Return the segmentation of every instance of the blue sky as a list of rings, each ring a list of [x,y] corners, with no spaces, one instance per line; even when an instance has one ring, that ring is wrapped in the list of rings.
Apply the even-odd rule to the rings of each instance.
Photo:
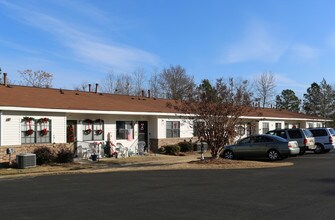
[[[84,81],[100,83],[109,71],[120,73],[131,73],[138,68],[144,68],[148,79],[154,70],[178,64],[186,68],[188,74],[194,75],[196,82],[206,78],[212,80],[222,77],[232,77],[253,80],[263,72],[270,71],[275,74],[278,93],[285,89],[293,89],[300,97],[313,82],[320,82],[324,77],[330,85],[334,83],[335,51],[335,1],[317,0],[192,0],[71,0],[0,0],[0,66],[4,72],[8,72],[11,80],[20,80],[18,70],[32,69],[36,70],[41,69],[54,74],[54,86],[71,89]]]

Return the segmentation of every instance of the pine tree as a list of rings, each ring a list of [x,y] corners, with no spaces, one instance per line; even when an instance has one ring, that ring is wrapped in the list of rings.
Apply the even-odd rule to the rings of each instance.
[[[296,96],[294,91],[289,89],[288,89],[281,91],[281,94],[276,96],[276,102],[277,108],[279,108],[289,110],[295,112],[299,112],[300,110],[301,100]]]
[[[308,88],[306,94],[304,94],[303,108],[304,110],[307,114],[316,115],[320,117],[326,118],[328,119],[333,118],[334,114],[335,104],[335,92],[333,87],[327,83],[325,79],[323,79],[320,84],[320,85],[316,83],[315,82],[310,85],[312,86]]]

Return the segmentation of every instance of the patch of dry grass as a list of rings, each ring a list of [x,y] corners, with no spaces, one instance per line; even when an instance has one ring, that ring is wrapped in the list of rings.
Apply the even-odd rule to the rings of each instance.
[[[269,168],[274,167],[289,166],[294,164],[282,161],[274,162],[252,161],[237,160],[215,159],[216,160],[210,159],[210,156],[207,152],[205,161],[200,161],[200,155],[195,153],[189,153],[183,156],[172,156],[156,154],[141,156],[136,156],[124,158],[103,158],[96,162],[94,162],[87,160],[81,160],[77,162],[65,164],[55,164],[38,166],[33,168],[21,169],[7,167],[2,164],[0,171],[0,178],[7,178],[27,176],[47,175],[85,173],[113,172],[128,171],[162,170],[175,170],[198,169],[238,169],[261,168]]]

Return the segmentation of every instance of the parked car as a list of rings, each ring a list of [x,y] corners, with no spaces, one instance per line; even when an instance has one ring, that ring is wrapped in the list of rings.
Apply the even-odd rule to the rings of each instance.
[[[300,149],[297,141],[288,141],[288,145],[290,152],[290,156],[295,156],[300,154]]]
[[[267,158],[272,161],[279,160],[277,159],[289,157],[290,152],[289,147],[289,143],[287,140],[280,137],[264,134],[266,135],[257,135],[251,136],[244,138],[239,141],[234,145],[225,146],[222,156],[227,159],[232,159],[240,157],[252,157]]]
[[[300,149],[300,153],[298,154],[302,155],[307,151],[314,151],[316,147],[315,144],[315,140],[312,133],[307,129],[297,128],[293,128],[295,129],[278,129],[269,131],[265,134],[268,134],[278,136],[288,140],[289,141],[297,141]]]
[[[317,153],[322,153],[322,152],[326,153],[333,149],[334,149],[335,145],[334,146],[335,140],[335,130],[332,128],[309,128],[315,139],[316,148],[315,148],[314,152]]]

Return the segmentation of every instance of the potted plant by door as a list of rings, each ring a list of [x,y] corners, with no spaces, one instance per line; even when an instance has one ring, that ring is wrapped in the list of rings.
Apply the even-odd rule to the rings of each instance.
[[[97,159],[98,155],[96,155],[95,153],[91,155],[92,162],[93,161],[97,161]]]

